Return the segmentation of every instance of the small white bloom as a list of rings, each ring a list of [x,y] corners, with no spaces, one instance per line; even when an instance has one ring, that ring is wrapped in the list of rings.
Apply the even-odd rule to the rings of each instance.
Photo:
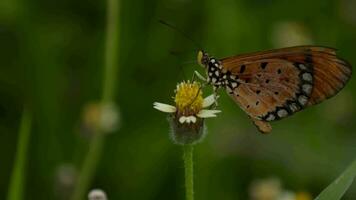
[[[183,81],[182,83],[178,83],[175,91],[174,102],[175,102],[174,106],[157,102],[152,105],[156,109],[163,112],[169,113],[168,120],[170,124],[171,130],[171,137],[174,142],[178,144],[194,144],[200,141],[204,137],[205,133],[205,127],[204,118],[212,117],[216,117],[216,114],[220,112],[219,110],[208,110],[210,106],[216,103],[218,96],[213,95],[203,98],[202,92],[202,88],[201,84],[197,82]]]
[[[216,114],[222,112],[219,110],[211,110],[203,109],[202,111],[201,109],[197,115],[198,117],[203,118],[207,118],[216,117]]]
[[[115,104],[113,103],[106,103],[108,104],[104,104],[101,108],[100,124],[101,127],[104,132],[112,132],[116,131],[119,127],[120,119],[120,115],[119,110]]]
[[[160,111],[168,113],[172,113],[176,112],[176,107],[175,107],[171,105],[157,102],[156,102],[152,105],[154,105],[154,108]]]
[[[107,200],[107,198],[106,194],[103,190],[99,189],[94,189],[90,191],[88,195],[88,199],[91,200]]]
[[[277,200],[295,200],[296,198],[296,196],[293,192],[289,191],[285,191],[283,192],[278,196]]]
[[[210,95],[203,99],[201,88],[199,84],[195,82],[191,83],[189,82],[184,82],[177,84],[177,87],[175,91],[176,94],[174,99],[175,103],[175,106],[167,104],[156,102],[153,103],[153,107],[158,110],[163,112],[170,113],[176,116],[180,124],[189,124],[193,123],[194,124],[200,120],[196,118],[203,118],[216,117],[216,114],[220,112],[219,110],[214,110],[202,109],[209,107],[214,104],[219,96],[217,96],[214,94]]]

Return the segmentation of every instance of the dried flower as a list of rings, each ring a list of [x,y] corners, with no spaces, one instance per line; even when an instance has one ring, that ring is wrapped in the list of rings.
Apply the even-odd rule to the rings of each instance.
[[[69,199],[71,194],[72,193],[75,186],[76,180],[77,182],[77,171],[73,165],[69,163],[64,163],[59,166],[56,170],[55,175],[55,182],[54,187],[55,193],[58,199]]]
[[[99,103],[89,103],[84,106],[82,118],[82,127],[85,132],[89,132],[89,135],[99,129],[101,130],[105,133],[110,133],[115,131],[119,129],[120,116],[119,111],[116,105],[112,103],[110,103],[102,105]]]

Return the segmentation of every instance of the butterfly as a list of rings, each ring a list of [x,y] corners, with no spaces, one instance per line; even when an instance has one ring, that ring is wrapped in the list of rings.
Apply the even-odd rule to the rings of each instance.
[[[229,95],[252,120],[261,133],[270,133],[272,128],[269,122],[275,121],[292,115],[297,112],[302,110],[307,107],[317,104],[335,95],[343,88],[350,78],[352,73],[352,69],[350,64],[336,55],[336,50],[328,47],[312,46],[298,46],[239,55],[220,59],[220,60],[208,55],[205,51],[198,51],[198,63],[206,69],[206,82],[214,87],[214,91],[223,88]]]

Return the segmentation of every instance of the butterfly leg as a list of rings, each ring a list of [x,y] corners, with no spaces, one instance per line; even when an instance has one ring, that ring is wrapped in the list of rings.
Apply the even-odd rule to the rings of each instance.
[[[218,105],[218,101],[217,101],[219,97],[218,94],[218,89],[220,88],[214,85],[213,87],[214,101],[214,107],[215,109]]]
[[[194,71],[193,78],[194,81],[195,77],[195,76],[202,80],[202,81],[207,82],[207,79],[197,71]]]

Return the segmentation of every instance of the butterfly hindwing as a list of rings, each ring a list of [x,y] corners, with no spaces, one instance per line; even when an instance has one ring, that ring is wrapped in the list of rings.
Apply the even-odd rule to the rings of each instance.
[[[250,117],[267,121],[271,121],[285,117],[299,110],[304,107],[312,89],[312,80],[308,81],[304,81],[300,70],[292,63],[288,61],[280,59],[266,59],[253,62],[245,63],[239,67],[230,70],[232,74],[236,74],[241,83],[235,90],[230,92],[231,96]],[[311,75],[308,69],[302,71]],[[245,66],[245,70],[241,70],[241,66]]]

